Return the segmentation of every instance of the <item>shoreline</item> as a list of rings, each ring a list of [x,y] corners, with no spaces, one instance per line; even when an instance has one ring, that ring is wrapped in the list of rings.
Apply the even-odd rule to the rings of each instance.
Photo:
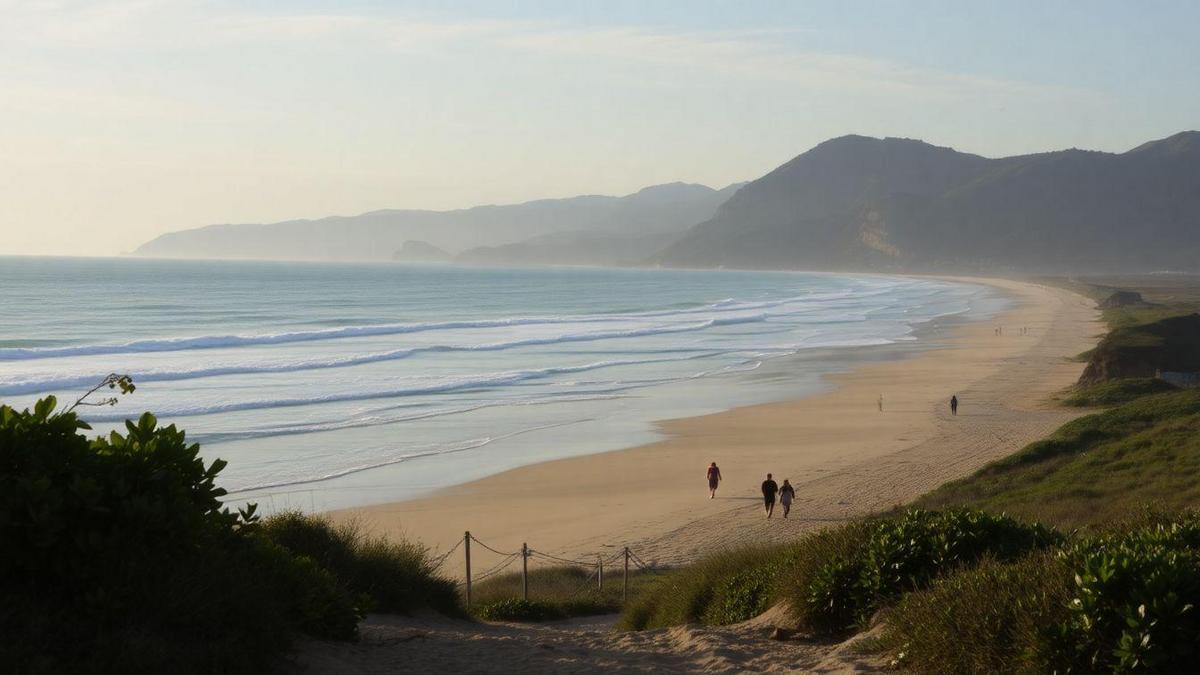
[[[556,555],[589,555],[623,545],[636,546],[645,561],[677,564],[724,545],[782,540],[813,528],[909,501],[944,481],[959,477],[1043,435],[1080,412],[1045,407],[1044,400],[1076,379],[1083,365],[1066,359],[1091,347],[1101,329],[1093,303],[1067,290],[1002,279],[936,277],[946,280],[989,285],[1008,296],[1014,305],[987,320],[953,324],[937,344],[901,359],[866,363],[824,378],[829,390],[797,399],[739,407],[706,415],[661,421],[655,425],[664,438],[644,445],[528,465],[441,490],[427,497],[329,512],[335,520],[356,520],[372,532],[415,539],[437,551],[448,549],[467,531],[504,550],[518,550],[522,543]],[[764,521],[756,486],[768,470],[798,488],[792,519]],[[716,500],[708,500],[701,473],[711,460],[719,463],[725,478]],[[962,414],[953,420],[941,407],[953,392],[963,400]],[[459,574],[462,561],[447,561],[446,572]],[[884,412],[876,410],[878,395],[884,395]],[[1002,335],[995,335],[996,324],[1011,327]],[[912,476],[904,470],[924,466]]]

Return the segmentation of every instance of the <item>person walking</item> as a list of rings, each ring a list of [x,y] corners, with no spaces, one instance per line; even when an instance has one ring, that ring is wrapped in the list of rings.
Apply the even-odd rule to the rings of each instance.
[[[783,508],[783,518],[787,518],[790,511],[790,507],[795,497],[795,492],[793,487],[790,483],[788,479],[785,479],[779,493],[780,497],[780,503]]]
[[[708,468],[707,473],[707,479],[710,492],[710,499],[715,498],[715,493],[722,479],[720,471],[715,462],[712,462]]]
[[[776,499],[776,495],[778,491],[778,484],[772,478],[772,474],[768,473],[764,482],[762,483],[761,488],[764,500],[764,510],[768,519],[772,517]]]
[[[956,395],[952,395],[950,402],[950,408],[953,416],[956,416],[959,403]]]

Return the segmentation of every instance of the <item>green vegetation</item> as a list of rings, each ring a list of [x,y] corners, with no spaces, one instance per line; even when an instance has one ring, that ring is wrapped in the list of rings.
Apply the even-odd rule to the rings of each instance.
[[[1072,589],[1070,569],[1056,552],[1040,552],[1007,564],[985,559],[976,567],[965,568],[934,583],[930,588],[905,595],[894,609],[888,612],[885,631],[880,646],[895,656],[898,663],[907,670],[920,673],[1044,673],[1048,655],[1044,653],[1057,630],[1067,622]]]
[[[1117,405],[1129,402],[1146,395],[1173,391],[1177,388],[1163,380],[1152,378],[1132,378],[1106,381],[1100,383],[1075,387],[1062,402],[1066,405],[1077,407],[1101,407]]]
[[[1046,528],[980,512],[958,509],[940,512],[911,510],[886,518],[854,523],[810,535],[796,543],[780,547],[741,550],[716,555],[670,574],[626,610],[620,624],[628,629],[641,629],[697,621],[708,624],[727,624],[752,618],[777,602],[787,600],[802,627],[814,632],[839,633],[865,624],[873,613],[905,591],[922,587],[935,578],[985,556],[1006,560],[1055,543],[1059,536]]]
[[[422,608],[434,609],[445,614],[457,614],[462,612],[457,590],[453,582],[436,574],[426,548],[407,541],[393,542],[385,538],[365,535],[355,524],[334,525],[327,518],[291,511],[272,516],[262,521],[261,532],[263,536],[293,554],[311,559],[324,569],[330,571],[348,594],[359,599],[359,604],[367,611],[406,612]]]
[[[522,600],[521,576],[519,572],[493,576],[473,586],[473,614],[486,620],[523,621],[539,621],[619,612],[621,608],[622,582],[619,571],[607,568],[604,589],[598,589],[593,569],[569,566],[535,567],[529,570],[528,580],[530,601]],[[629,575],[629,596],[634,599],[655,582],[654,575],[631,569]]]
[[[714,554],[684,568],[666,572],[626,607],[618,624],[621,629],[638,630],[687,623],[724,624],[750,619],[770,607],[782,594],[781,576],[787,569],[805,565],[797,556],[807,549],[802,543],[780,547],[748,548]]]
[[[418,594],[401,592],[397,583],[364,584],[364,576],[405,572],[414,580],[430,574],[419,550],[350,537],[326,524],[285,516],[262,528],[252,508],[235,513],[222,506],[223,490],[214,484],[225,462],[205,463],[180,429],[159,426],[150,413],[126,425],[126,432],[90,440],[81,432],[89,428],[71,412],[55,413],[56,401],[48,397],[26,412],[0,405],[0,570],[0,662],[15,672],[260,672],[277,666],[297,634],[336,640],[354,640],[366,593],[373,603],[403,609],[405,603],[437,597],[441,582],[425,579]]]
[[[939,581],[927,590],[907,595],[889,615],[882,646],[897,654],[900,663],[914,672],[1187,672],[1193,668],[1200,626],[1200,547],[1200,522],[1194,513],[1168,520],[1080,539],[1053,554],[1037,554],[1010,564],[987,562]]]
[[[1005,512],[1065,527],[1102,524],[1125,519],[1150,502],[1164,509],[1180,509],[1200,505],[1200,398],[1200,390],[1193,389],[1142,397],[1119,407],[1072,421],[1044,440],[1038,441],[1009,457],[989,465],[968,478],[948,483],[916,502],[926,508],[967,505],[995,512]]]
[[[1200,516],[1192,510],[1200,504],[1200,389],[1180,390],[1155,379],[1126,377],[1130,372],[1199,364],[1200,342],[1189,336],[1200,318],[1190,316],[1200,305],[1200,286],[1142,291],[1152,303],[1116,305],[1104,313],[1114,330],[1089,357],[1094,383],[1073,389],[1066,404],[1110,408],[1072,421],[1049,436],[967,478],[944,485],[916,502],[917,509],[819,532],[787,546],[726,552],[670,574],[624,611],[622,626],[637,629],[689,622],[726,623],[750,618],[776,602],[787,601],[802,631],[834,634],[863,627],[882,609],[885,631],[875,647],[889,653],[904,670],[926,673],[1193,672],[1200,641]],[[1068,535],[1031,523],[1039,520],[1074,531]],[[1102,298],[1115,289],[1091,287]]]

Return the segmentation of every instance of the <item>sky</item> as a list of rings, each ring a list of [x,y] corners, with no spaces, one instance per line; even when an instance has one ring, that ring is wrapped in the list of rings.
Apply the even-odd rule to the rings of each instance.
[[[717,186],[756,178],[821,141],[848,133],[915,138],[991,157],[1074,147],[1118,152],[1183,130],[1200,128],[1200,2],[1014,1],[703,2],[699,0],[556,2],[389,2],[100,0],[96,2],[0,0],[0,254],[118,255],[163,232],[215,223],[276,221],[393,208],[445,209],[583,194],[626,194],[659,182],[685,181]]]

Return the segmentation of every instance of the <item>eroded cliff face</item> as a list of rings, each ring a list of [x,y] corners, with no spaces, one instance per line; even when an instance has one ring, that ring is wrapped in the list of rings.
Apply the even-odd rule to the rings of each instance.
[[[1160,372],[1200,373],[1200,314],[1190,314],[1160,320],[1152,323],[1132,327],[1116,329],[1109,333],[1091,353],[1086,367],[1079,380],[1080,384],[1093,384],[1114,379],[1156,376]]]

